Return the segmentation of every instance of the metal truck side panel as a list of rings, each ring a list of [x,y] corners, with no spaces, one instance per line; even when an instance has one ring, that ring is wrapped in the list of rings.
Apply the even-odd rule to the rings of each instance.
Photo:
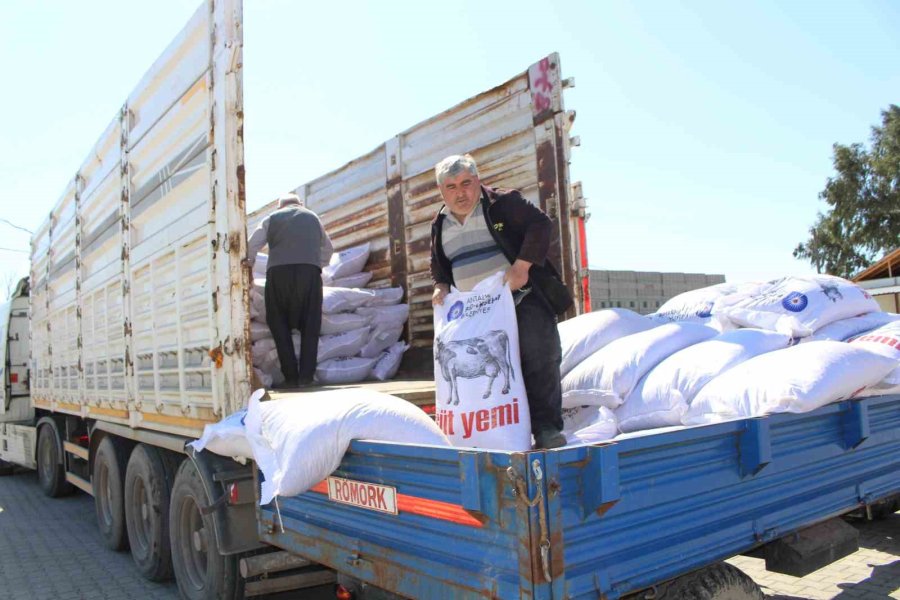
[[[401,510],[396,516],[341,504],[314,490],[260,509],[261,534],[266,541],[370,583],[410,597],[587,598],[618,598],[724,559],[900,491],[900,395],[841,402],[806,414],[784,414],[707,426],[640,434],[612,443],[522,454],[354,441],[335,476],[395,487],[399,494],[449,503],[480,519],[481,527],[452,522],[445,513],[421,514]]]
[[[604,447],[567,449],[558,453],[559,467],[555,474],[561,486],[561,544],[552,551],[564,553],[566,598],[618,597],[736,554],[900,490],[900,395],[837,403],[807,414],[774,416],[631,438]],[[605,499],[598,484],[610,468],[616,470]],[[601,451],[615,452],[615,461],[601,460]],[[869,432],[862,442],[853,433],[861,428]]]
[[[478,162],[481,176],[488,185],[520,189],[529,200],[547,210],[555,221],[559,235],[553,254],[574,294],[580,313],[582,296],[577,275],[581,263],[576,222],[568,219],[569,119],[563,109],[559,57],[554,53],[507,82],[467,100],[399,134],[371,152],[326,175],[302,185],[295,190],[307,206],[319,214],[339,250],[368,241],[373,249],[368,269],[374,272],[373,284],[403,285],[410,305],[409,338],[414,347],[430,348],[433,336],[430,268],[430,223],[441,203],[433,172],[434,164],[450,154],[470,152]],[[248,224],[251,229],[275,206],[273,202],[249,215]]]
[[[142,79],[120,112],[102,135],[45,224],[34,234],[32,249],[32,322],[35,405],[56,411],[175,434],[196,436],[206,422],[216,421],[242,403],[248,395],[248,363],[241,347],[246,330],[245,287],[240,277],[240,249],[245,228],[243,174],[240,1],[205,2]]]
[[[508,598],[531,597],[531,569],[527,551],[529,541],[527,523],[523,531],[519,506],[507,479],[507,469],[517,461],[524,464],[526,454],[481,453],[477,464],[468,459],[473,453],[452,448],[439,448],[355,441],[333,476],[396,487],[400,514],[386,514],[333,502],[322,492],[309,492],[293,498],[278,498],[278,504],[260,508],[261,539],[358,578],[409,597],[424,598]],[[481,510],[465,510],[464,506],[477,506]]]

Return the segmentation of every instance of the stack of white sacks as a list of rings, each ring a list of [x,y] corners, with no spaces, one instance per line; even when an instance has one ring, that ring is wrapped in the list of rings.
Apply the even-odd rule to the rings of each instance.
[[[564,431],[570,443],[596,442],[633,432],[664,427],[700,425],[784,412],[808,412],[830,403],[864,396],[900,393],[900,315],[882,312],[876,302],[861,288],[842,278],[823,276],[787,277],[765,283],[722,284],[681,294],[664,304],[656,314],[644,316],[622,308],[589,313],[561,323]]]
[[[369,257],[370,247],[367,243],[332,255],[329,265],[323,269],[323,313],[318,349],[316,379],[319,384],[344,384],[361,382],[367,379],[388,380],[395,376],[408,345],[399,340],[408,317],[408,305],[400,303],[403,297],[403,288],[385,288],[363,289],[372,278],[372,273],[363,271]],[[254,284],[251,293],[251,320],[252,362],[257,376],[264,387],[268,388],[284,381],[274,341],[266,321],[264,293],[267,255],[258,253],[254,268]],[[294,347],[299,359],[300,334],[295,331],[293,335]]]

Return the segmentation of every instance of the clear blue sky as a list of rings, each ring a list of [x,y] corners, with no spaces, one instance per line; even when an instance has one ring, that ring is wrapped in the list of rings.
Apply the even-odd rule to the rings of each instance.
[[[864,2],[730,2],[484,1],[310,2],[246,0],[244,64],[248,206],[255,208],[275,195],[345,163],[419,121],[511,77],[551,51],[560,52],[564,76],[576,78],[577,87],[566,92],[566,105],[578,114],[573,134],[581,136],[582,146],[573,150],[572,174],[583,183],[592,216],[588,228],[590,265],[595,268],[723,273],[733,281],[811,272],[790,254],[824,206],[816,197],[831,172],[831,144],[866,141],[883,108],[900,100],[900,4],[888,0]],[[200,4],[194,1],[119,2],[86,0],[81,2],[4,3],[0,31],[3,89],[0,99],[0,216],[33,230],[43,219],[140,77]],[[27,255],[1,250],[0,277],[27,271]],[[0,223],[0,247],[27,249],[29,236]]]

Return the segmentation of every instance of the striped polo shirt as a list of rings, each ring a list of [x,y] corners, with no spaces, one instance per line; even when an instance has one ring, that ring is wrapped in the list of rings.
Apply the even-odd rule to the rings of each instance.
[[[445,209],[445,217],[442,224],[441,239],[444,253],[451,263],[453,279],[457,288],[462,291],[469,291],[482,280],[500,271],[506,271],[511,265],[493,238],[484,219],[481,201],[463,224],[450,211]]]

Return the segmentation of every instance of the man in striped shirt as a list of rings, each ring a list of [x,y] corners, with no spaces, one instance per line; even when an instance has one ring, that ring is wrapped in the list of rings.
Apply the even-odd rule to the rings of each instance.
[[[475,161],[468,155],[455,155],[442,160],[434,169],[444,204],[432,223],[431,268],[434,286],[433,305],[442,305],[451,285],[468,292],[482,279],[503,270],[516,303],[522,373],[528,399],[536,448],[553,448],[565,445],[566,441],[562,433],[560,365],[561,353],[555,310],[549,300],[552,287],[562,286],[556,271],[548,259],[553,227],[549,217],[515,190],[492,189],[481,184]],[[544,289],[534,283],[539,280],[546,283]]]

